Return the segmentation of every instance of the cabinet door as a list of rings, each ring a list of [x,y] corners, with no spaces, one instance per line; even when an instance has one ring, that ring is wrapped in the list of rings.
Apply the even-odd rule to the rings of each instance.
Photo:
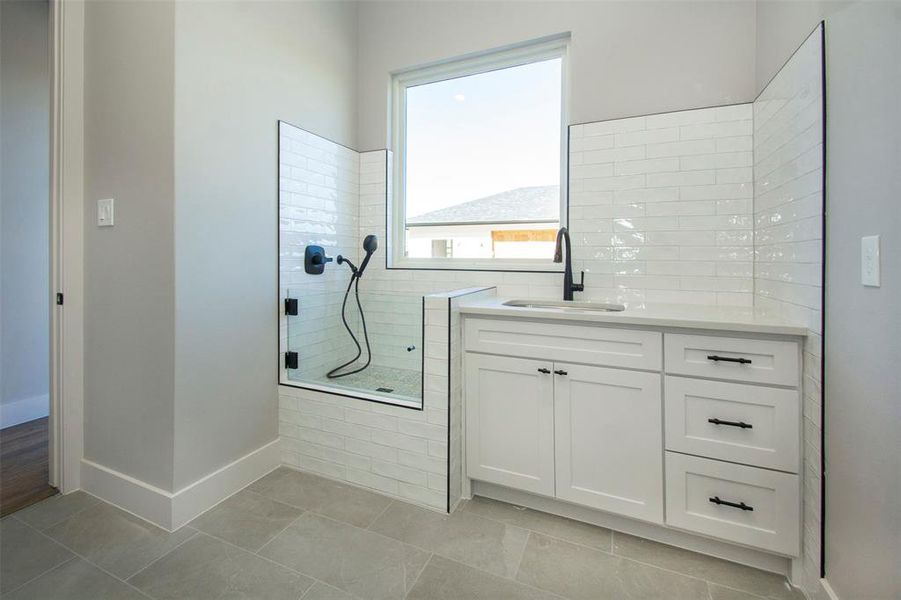
[[[556,495],[560,499],[655,523],[663,523],[663,463],[661,379],[659,374],[555,363],[555,407]]]
[[[554,403],[552,363],[544,361],[467,353],[465,359],[467,468],[469,477],[549,496],[554,496]]]

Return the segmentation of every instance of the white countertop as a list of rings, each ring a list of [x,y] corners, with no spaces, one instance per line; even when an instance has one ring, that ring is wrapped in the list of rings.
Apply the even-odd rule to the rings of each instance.
[[[801,336],[807,336],[807,327],[801,324],[786,321],[770,315],[764,315],[750,307],[707,306],[670,304],[657,304],[629,306],[623,312],[583,312],[550,308],[528,308],[503,306],[510,298],[483,298],[461,302],[460,309],[464,314],[536,319],[664,327]]]

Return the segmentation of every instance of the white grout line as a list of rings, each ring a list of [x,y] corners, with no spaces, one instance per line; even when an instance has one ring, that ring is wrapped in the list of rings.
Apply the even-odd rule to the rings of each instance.
[[[79,558],[78,556],[73,554],[73,556],[54,566],[49,568],[28,580],[18,586],[3,593],[4,597],[23,588],[43,576],[50,573],[63,566]]]
[[[391,499],[387,506],[377,515],[370,522],[365,528],[368,531],[372,531],[371,528],[378,520],[380,518],[390,509],[397,500]]]
[[[191,535],[168,551],[153,560],[145,566],[122,580],[127,582],[127,580],[136,576],[146,570],[184,545],[199,535],[200,531],[192,527],[183,526],[193,531]]]
[[[252,555],[262,560],[280,568],[285,569],[310,580],[314,581],[301,597],[302,598],[307,595],[317,582],[336,589],[340,589],[335,586],[304,572],[278,562],[265,556],[258,554],[263,548],[256,552],[251,551],[241,547],[229,541],[207,532],[199,531],[198,533],[209,537],[221,542],[234,548]],[[305,512],[292,521],[292,524],[298,520],[308,512]],[[341,591],[357,598],[357,596],[342,589]],[[263,547],[269,544],[273,540],[269,540]],[[282,532],[291,526],[290,525],[281,531]]]
[[[407,598],[412,591],[419,580],[421,576],[425,571],[428,566],[431,562],[435,555],[434,553],[431,553],[426,561],[420,570],[417,574],[416,577],[410,586],[409,589],[405,589],[404,598]]]
[[[247,551],[257,555],[267,546],[305,515],[309,511],[301,510],[301,513],[282,528],[256,550],[250,550],[245,548]],[[215,535],[204,531],[208,535],[217,539],[222,539]],[[223,539],[222,541],[228,541]]]
[[[92,503],[52,523],[41,529],[30,524],[20,517],[19,513],[36,506],[42,503],[43,501],[34,504],[21,511],[14,513],[9,516],[29,526],[34,529],[38,529],[41,531],[45,531],[95,506],[103,501],[99,498],[89,493],[82,490],[78,490],[72,494],[79,493],[79,492],[94,500]],[[58,494],[44,500],[51,500],[57,497],[60,501],[69,495]]]
[[[29,526],[32,529],[41,535],[65,548],[69,551],[76,557],[84,561],[111,577],[121,582],[145,597],[150,598],[150,596],[138,588],[119,576],[113,573],[66,545],[43,532],[33,527]]]

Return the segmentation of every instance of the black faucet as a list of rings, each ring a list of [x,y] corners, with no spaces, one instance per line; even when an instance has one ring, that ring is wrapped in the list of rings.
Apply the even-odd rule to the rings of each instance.
[[[565,247],[566,255],[563,285],[563,300],[573,300],[573,292],[576,291],[580,292],[584,291],[584,271],[581,272],[581,282],[577,284],[573,283],[571,249],[571,240],[567,227],[561,227],[557,233],[554,260],[555,264],[563,262],[563,241],[565,241]]]

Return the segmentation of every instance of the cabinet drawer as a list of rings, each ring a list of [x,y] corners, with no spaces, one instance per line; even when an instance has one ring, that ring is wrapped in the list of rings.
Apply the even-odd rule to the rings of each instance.
[[[662,358],[662,334],[658,332],[600,327],[589,324],[575,325],[518,320],[512,321],[496,319],[466,318],[464,327],[465,349],[469,351],[607,366],[652,370],[660,370]]]
[[[796,342],[679,334],[666,334],[664,342],[666,373],[715,378],[754,383],[797,386],[799,379],[799,347]]]
[[[798,476],[774,471],[666,452],[666,524],[682,529],[791,556],[798,556],[800,541],[800,505]]]
[[[799,403],[797,391],[740,384],[667,376],[665,386],[665,428],[667,449],[768,468],[797,472],[799,457]]]

